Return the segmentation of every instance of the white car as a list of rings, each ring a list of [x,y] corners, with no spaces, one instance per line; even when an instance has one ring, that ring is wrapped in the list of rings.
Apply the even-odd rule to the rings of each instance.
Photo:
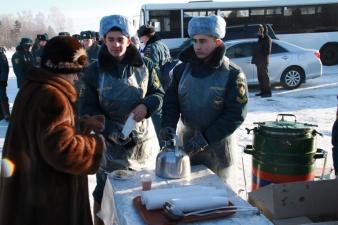
[[[320,56],[319,51],[311,49],[305,49],[295,45],[280,40],[272,39],[272,49],[271,54],[269,57],[269,67],[268,65],[269,76],[271,84],[281,83],[285,89],[295,89],[308,79],[316,78],[322,76],[322,64],[320,60]],[[226,56],[234,63],[241,67],[243,71],[246,75],[248,84],[251,85],[258,84],[257,72],[255,64],[251,64],[252,53],[255,45],[257,43],[257,39],[241,39],[239,40],[229,41],[225,42],[226,48]]]

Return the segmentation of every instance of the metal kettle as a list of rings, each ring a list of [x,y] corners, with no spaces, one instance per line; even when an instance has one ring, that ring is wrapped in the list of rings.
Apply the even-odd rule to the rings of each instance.
[[[166,141],[164,146],[161,150],[157,156],[156,163],[156,175],[164,178],[168,178],[175,179],[187,177],[191,173],[190,160],[189,156],[179,147],[177,143],[178,138],[176,134],[174,140]]]

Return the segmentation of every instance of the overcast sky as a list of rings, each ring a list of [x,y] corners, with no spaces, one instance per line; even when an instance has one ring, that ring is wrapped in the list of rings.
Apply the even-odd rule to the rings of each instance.
[[[156,0],[158,1],[150,0],[44,0],[0,0],[1,7],[0,8],[0,14],[16,14],[17,12],[30,11],[34,14],[41,12],[47,16],[51,7],[56,7],[60,9],[68,20],[71,20],[74,30],[69,31],[72,33],[78,33],[82,30],[94,30],[98,31],[100,19],[104,16],[119,13],[117,14],[122,14],[132,18],[133,17],[138,18],[141,5],[147,3],[189,2],[186,0]],[[1,2],[6,1],[6,5]]]

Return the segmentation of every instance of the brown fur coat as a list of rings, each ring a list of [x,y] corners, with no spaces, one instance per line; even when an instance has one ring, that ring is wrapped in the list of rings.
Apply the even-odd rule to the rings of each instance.
[[[0,225],[87,225],[92,224],[89,199],[87,174],[95,173],[99,166],[103,152],[104,144],[98,135],[82,135],[75,132],[75,117],[73,107],[77,97],[76,91],[71,83],[56,75],[43,70],[34,70],[28,75],[27,80],[18,93],[14,105],[3,149],[3,157],[12,161],[15,166],[14,174],[9,177],[4,177],[3,170],[0,182]]]

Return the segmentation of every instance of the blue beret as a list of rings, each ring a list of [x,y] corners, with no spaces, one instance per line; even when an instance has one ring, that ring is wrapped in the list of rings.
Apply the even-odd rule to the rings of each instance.
[[[121,29],[123,35],[130,37],[134,35],[134,31],[133,26],[130,20],[127,18],[121,15],[109,15],[111,16],[106,16],[101,19],[100,24],[100,30],[99,32],[101,37],[104,37],[104,35],[108,34],[106,33],[114,27]]]
[[[213,15],[212,16],[208,16],[194,17],[189,21],[188,28],[188,33],[190,37],[192,37],[197,34],[206,35],[212,36],[218,38],[224,38],[225,34],[226,27],[226,23],[224,19],[222,17]]]

